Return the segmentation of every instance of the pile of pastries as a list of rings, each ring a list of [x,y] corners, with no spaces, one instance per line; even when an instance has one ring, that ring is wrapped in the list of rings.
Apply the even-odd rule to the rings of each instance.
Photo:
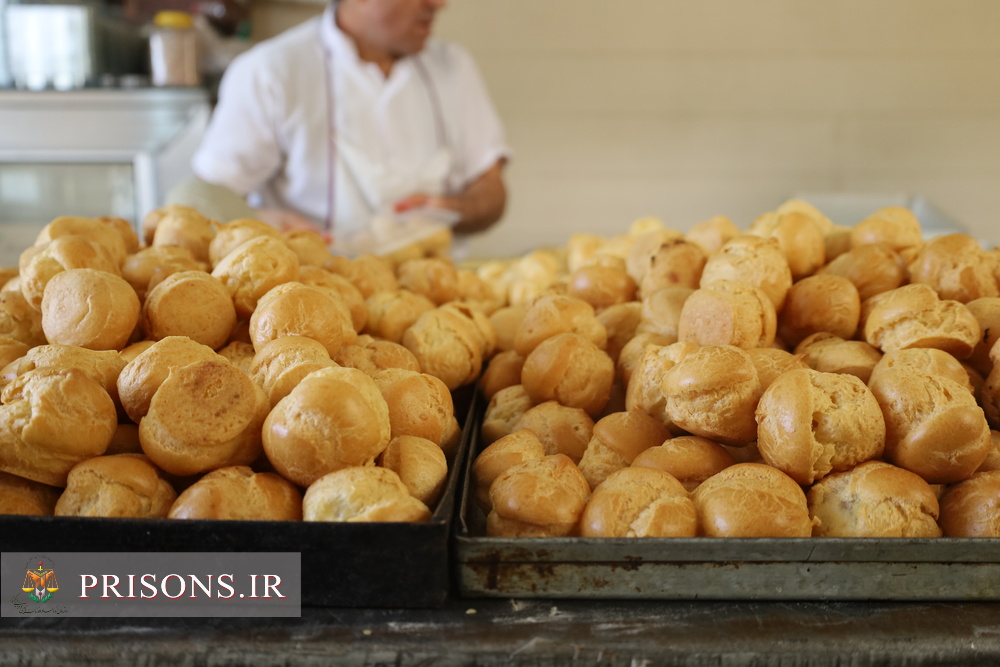
[[[506,303],[490,315],[498,343],[479,384],[488,400],[480,430],[482,448],[474,458],[472,483],[487,535],[501,537],[1000,537],[1000,253],[959,232],[926,238],[915,215],[905,207],[885,206],[850,227],[836,224],[806,201],[790,200],[741,229],[724,215],[706,220],[681,233],[650,217],[635,221],[625,233],[611,237],[575,233],[564,246],[479,265],[477,275],[500,288]]]
[[[170,206],[150,212],[138,232],[122,219],[64,216],[51,221],[0,280],[0,514],[146,518],[317,521],[422,521],[430,518],[442,494],[462,434],[451,392],[476,380],[495,343],[484,308],[501,306],[492,289],[472,271],[459,269],[444,255],[451,239],[431,239],[390,256],[334,257],[318,232],[281,232],[255,219],[216,222],[187,207]]]

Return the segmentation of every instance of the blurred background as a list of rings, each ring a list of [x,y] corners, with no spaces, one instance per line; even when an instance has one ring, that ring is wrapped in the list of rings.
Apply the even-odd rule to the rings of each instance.
[[[1000,240],[1000,7],[996,0],[700,0],[453,0],[439,18],[436,34],[462,43],[477,59],[503,120],[514,155],[508,169],[509,203],[504,221],[471,244],[470,256],[514,255],[541,245],[563,244],[574,231],[616,235],[639,217],[654,216],[680,231],[714,215],[726,215],[742,228],[793,195],[814,197],[834,218],[855,215],[849,204],[925,200],[954,225],[991,245]],[[324,3],[269,0],[227,0],[232,19],[225,40],[259,41],[323,11]],[[121,11],[143,20],[175,0],[131,0]]]

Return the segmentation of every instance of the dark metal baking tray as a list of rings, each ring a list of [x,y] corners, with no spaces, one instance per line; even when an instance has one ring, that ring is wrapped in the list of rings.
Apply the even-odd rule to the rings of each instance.
[[[454,395],[455,409],[463,428],[460,444],[449,460],[449,474],[443,494],[429,521],[417,523],[344,523],[92,518],[0,516],[0,542],[4,551],[33,552],[57,551],[92,552],[300,552],[303,577],[302,600],[304,606],[395,608],[428,608],[442,606],[450,591],[449,540],[461,473],[469,444],[473,391],[457,390]]]
[[[473,436],[465,466],[453,540],[456,588],[461,597],[654,599],[686,600],[1000,600],[1000,539],[914,538],[889,539],[807,538],[493,538],[485,536],[485,517],[475,501],[471,483],[471,466],[480,448],[478,432],[479,415],[474,415],[467,429]]]

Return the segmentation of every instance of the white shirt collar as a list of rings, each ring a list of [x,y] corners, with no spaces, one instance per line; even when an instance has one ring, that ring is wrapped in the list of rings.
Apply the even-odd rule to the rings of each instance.
[[[335,16],[335,4],[330,2],[324,11],[320,19],[320,36],[324,48],[329,50],[337,59],[343,58],[352,63],[360,62],[356,45],[352,39],[337,26]]]

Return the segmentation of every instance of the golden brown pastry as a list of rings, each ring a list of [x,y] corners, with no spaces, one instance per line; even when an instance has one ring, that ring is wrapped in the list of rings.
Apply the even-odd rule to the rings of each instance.
[[[252,343],[240,341],[230,341],[218,350],[218,354],[230,361],[235,366],[250,376],[252,372],[252,367],[254,359],[256,353]]]
[[[527,311],[526,304],[503,306],[494,311],[489,317],[497,336],[497,351],[502,351],[515,349],[516,334]]]
[[[262,521],[297,521],[302,519],[302,493],[289,481],[276,474],[268,472],[254,472],[249,466],[227,466],[207,473],[182,492],[169,509],[168,518],[175,519],[241,520]]]
[[[528,460],[542,459],[545,455],[544,446],[535,433],[528,429],[520,429],[498,439],[481,451],[475,458],[471,469],[476,501],[487,514],[491,509],[489,490],[494,480],[503,472],[513,466]]]
[[[448,464],[445,454],[437,443],[418,436],[400,435],[392,438],[386,448],[378,457],[378,465],[391,470],[397,474],[412,496],[429,507],[434,507],[442,495],[448,475]]]
[[[927,375],[945,377],[966,387],[971,393],[975,393],[969,377],[962,363],[946,352],[933,348],[909,348],[886,353],[873,368],[870,375],[869,384],[878,381],[878,374],[890,369],[905,370]]]
[[[368,323],[369,313],[365,300],[358,289],[348,279],[317,266],[307,265],[300,265],[299,274],[299,282],[305,285],[328,289],[335,293],[349,310],[355,331],[359,333],[363,331]]]
[[[483,360],[487,361],[495,354],[497,346],[497,339],[495,330],[492,323],[486,314],[473,305],[456,301],[452,301],[441,306],[439,309],[457,314],[466,320],[472,327],[479,341]]]
[[[757,447],[766,462],[784,472],[801,485],[808,485],[831,473],[847,470],[863,462],[881,456],[885,445],[886,427],[879,404],[865,384],[853,375],[821,372],[810,369],[788,371],[775,379],[761,397],[756,412],[758,427]]]
[[[694,537],[697,533],[697,513],[693,502],[680,482],[667,472],[651,468],[631,467],[615,471],[594,489],[580,519],[580,533],[582,537]]]
[[[70,269],[57,274],[47,283],[41,304],[42,328],[49,343],[72,345],[98,350],[120,350],[127,344],[139,321],[140,302],[133,288],[119,276],[93,269]]]
[[[0,515],[21,515],[42,516],[54,514],[55,506],[60,494],[61,489],[0,471]]]
[[[518,384],[496,392],[489,401],[484,411],[480,432],[480,436],[483,442],[488,445],[509,434],[514,430],[514,426],[523,414],[535,404],[522,385]]]
[[[977,473],[963,481],[948,487],[940,501],[940,517],[939,522],[945,537],[975,537],[996,538],[1000,537],[1000,471],[995,471]]]
[[[104,454],[109,455],[130,453],[135,454],[142,454],[138,425],[130,422],[118,423],[114,434]]]
[[[708,287],[719,280],[747,282],[762,289],[771,301],[776,311],[780,311],[787,292],[792,283],[791,269],[777,239],[761,237],[749,234],[741,234],[727,242],[720,250],[709,257],[706,262],[698,287]]]
[[[618,355],[616,363],[616,373],[618,381],[626,386],[630,385],[633,374],[641,362],[648,346],[663,347],[679,342],[675,338],[659,334],[638,332],[622,348]],[[685,343],[685,345],[695,345],[692,343]]]
[[[420,363],[415,355],[401,344],[363,334],[358,337],[355,343],[343,346],[333,356],[334,361],[341,366],[355,368],[373,376],[378,371],[394,368],[416,371],[421,371]]]
[[[627,383],[625,399],[626,409],[641,411],[653,417],[671,429],[675,428],[666,412],[666,396],[663,391],[662,384],[665,374],[686,356],[700,347],[692,342],[680,342],[663,346],[651,344],[645,346],[643,353],[632,370]]]
[[[617,268],[596,264],[591,264],[577,269],[569,278],[568,295],[585,301],[598,310],[614,305],[629,302],[635,299],[637,288],[636,283],[623,268]]]
[[[422,314],[404,333],[402,343],[417,359],[423,372],[439,377],[452,390],[475,381],[480,376],[483,360],[483,348],[481,335],[473,322],[454,311],[443,308],[436,308]]]
[[[662,422],[641,411],[634,410],[613,413],[599,419],[593,426],[592,435],[580,460],[578,466],[593,490],[610,475],[616,471],[631,465],[635,458],[648,449],[661,445],[670,435],[669,430]]]
[[[147,340],[142,340],[132,343],[131,343],[121,350],[118,354],[124,360],[126,364],[132,361],[137,356],[153,345],[157,341]]]
[[[32,307],[20,291],[1,291],[0,296],[0,335],[30,347],[47,343],[43,329],[40,310]]]
[[[811,276],[826,260],[826,246],[824,232],[820,225],[810,214],[797,210],[793,210],[787,209],[767,213],[758,217],[748,229],[749,233],[763,237],[776,239],[787,259],[794,281]]]
[[[298,280],[299,266],[298,257],[278,238],[264,235],[251,238],[227,253],[212,270],[212,275],[220,280],[226,288],[233,300],[239,318],[249,318],[256,308],[258,300],[273,288],[281,284]]]
[[[188,248],[197,261],[209,262],[209,247],[216,233],[216,221],[210,219],[193,209],[171,209],[157,221],[148,245],[155,246],[179,246]]]
[[[429,520],[431,514],[429,508],[422,502],[410,495],[406,486],[395,472],[386,468],[374,466],[359,467],[353,466],[331,472],[318,479],[307,488],[303,500],[303,519],[308,521],[361,522],[417,522]]]
[[[677,338],[681,341],[690,341],[702,345],[730,345],[746,349],[771,346],[775,340],[777,317],[775,309],[771,301],[763,290],[750,283],[737,281],[715,280],[708,286],[697,290],[684,301],[677,326]]]
[[[813,535],[823,537],[941,537],[941,530],[937,523],[939,508],[938,500],[931,486],[918,475],[881,461],[869,461],[843,472],[831,474],[812,486],[807,494],[810,513],[817,521],[813,529]]]
[[[793,354],[783,349],[772,347],[756,348],[746,350],[756,370],[763,391],[780,375],[789,370],[809,367],[803,355],[797,352]]]
[[[638,295],[643,299],[657,290],[670,286],[680,286],[694,289],[698,287],[707,258],[701,247],[682,238],[676,238],[661,245],[652,256],[647,269],[638,284]]]
[[[660,225],[654,225],[647,229],[620,236],[615,239],[603,241],[600,249],[602,253],[623,256],[627,273],[631,276],[637,285],[641,284],[651,267],[654,257],[664,245],[671,245],[674,241],[683,240],[683,234],[674,230],[665,229]],[[682,256],[683,250],[678,256]]]
[[[257,350],[269,341],[285,336],[302,336],[312,338],[324,345],[330,355],[334,355],[342,347],[356,342],[357,336],[349,311],[344,303],[328,291],[296,282],[287,282],[273,288],[261,296],[249,321],[251,340]]]
[[[694,243],[701,247],[707,257],[720,249],[728,241],[741,234],[740,229],[726,216],[718,215],[694,224],[685,235],[686,240]]]
[[[365,299],[380,291],[393,291],[399,289],[399,284],[394,272],[393,265],[387,259],[369,254],[363,254],[351,259],[335,256],[326,261],[323,266],[327,270],[344,277],[354,285]]]
[[[404,262],[397,267],[396,274],[400,289],[408,290],[426,297],[435,305],[440,305],[458,299],[460,295],[458,281],[458,274],[455,265],[449,260],[441,258],[416,258]]]
[[[473,271],[466,269],[458,269],[458,275],[459,301],[463,302],[478,308],[485,314],[489,316],[505,305],[505,300],[493,286]]]
[[[778,335],[788,346],[795,346],[813,333],[828,332],[846,340],[854,338],[860,318],[861,303],[857,289],[851,281],[845,277],[829,274],[806,277],[792,285],[787,294],[784,306],[778,318]]]
[[[534,402],[539,403],[554,400],[568,407],[583,409],[592,416],[598,415],[608,402],[615,374],[614,363],[606,353],[580,334],[562,332],[543,341],[528,354],[524,362],[521,375],[521,383]]]
[[[539,459],[528,460],[508,468],[496,478],[490,488],[490,501],[492,509],[487,517],[487,535],[493,537],[564,537],[578,534],[579,521],[590,495],[590,488],[585,478],[570,458],[562,454],[552,454]]]
[[[514,385],[521,384],[521,374],[525,359],[514,350],[505,350],[491,358],[478,382],[479,389],[488,400],[500,390]]]
[[[264,391],[244,373],[223,358],[219,357],[173,368],[153,394],[148,411],[139,423],[139,436],[143,451],[153,463],[168,473],[181,476],[196,474],[231,465],[248,465],[258,458],[262,450],[261,429],[270,406]]]
[[[95,219],[112,228],[121,236],[125,245],[126,253],[129,254],[137,252],[140,247],[140,241],[136,230],[132,222],[123,218],[111,216],[98,216]]]
[[[65,236],[80,236],[98,244],[103,247],[116,266],[121,266],[127,256],[127,249],[125,239],[120,231],[111,225],[99,219],[76,216],[61,216],[54,219],[42,228],[35,240],[35,245],[43,244]]]
[[[607,332],[596,316],[593,307],[585,301],[565,295],[549,294],[535,299],[528,307],[515,335],[514,346],[518,353],[525,357],[544,340],[561,333],[576,333],[581,335],[599,348],[605,349],[607,341]]]
[[[895,289],[907,283],[908,279],[908,270],[900,255],[885,243],[871,243],[855,247],[840,255],[816,272],[821,275],[838,275],[849,279],[855,286],[862,301],[881,293]]]
[[[408,289],[397,289],[397,290],[377,292],[364,301],[369,314],[365,332],[375,337],[398,343],[402,342],[404,332],[424,313],[434,309],[435,305],[428,297]]]
[[[248,374],[264,391],[272,408],[283,398],[308,374],[319,369],[338,366],[330,357],[325,345],[314,339],[301,336],[282,336],[264,344],[254,356]]]
[[[645,296],[641,302],[641,319],[636,329],[636,333],[653,333],[677,340],[679,335],[679,324],[684,304],[687,300],[696,290],[692,288],[681,286],[668,286],[655,291]]]
[[[692,495],[698,514],[700,535],[715,537],[809,537],[812,531],[813,521],[810,516],[804,491],[795,481],[779,470],[768,465],[757,463],[739,463],[728,467],[704,481],[696,488]]]
[[[26,355],[32,347],[24,343],[7,336],[0,335],[0,390],[6,381],[2,378],[6,375],[6,367]]]
[[[935,289],[941,299],[966,303],[980,298],[997,297],[1000,293],[994,272],[995,262],[975,238],[963,233],[953,233],[934,237],[926,241],[918,250],[915,257],[908,265],[911,282],[928,284]]]
[[[210,240],[208,250],[208,261],[213,268],[231,251],[243,243],[258,236],[268,236],[279,239],[281,235],[277,228],[262,221],[250,218],[240,218],[216,225],[216,232]]]
[[[863,308],[863,336],[866,341],[885,352],[910,347],[932,347],[946,351],[961,360],[970,356],[981,336],[981,330],[978,321],[965,305],[956,301],[940,299],[932,287],[924,284],[910,284],[872,297]]]
[[[431,441],[447,454],[451,454],[459,444],[461,431],[456,417],[452,395],[442,380],[429,374],[403,369],[386,369],[371,375],[388,406],[392,438],[405,435],[418,437]]]
[[[885,460],[919,475],[932,484],[957,482],[971,475],[984,461],[990,450],[990,428],[983,411],[966,387],[945,377],[915,372],[911,370],[891,368],[874,375],[869,385],[885,416],[886,430]]]
[[[586,411],[562,405],[556,401],[547,401],[527,408],[513,424],[511,432],[525,428],[535,433],[543,444],[547,455],[559,453],[567,456],[576,463],[580,461],[587,446],[593,435],[594,421]]]
[[[973,352],[965,361],[984,377],[988,376],[992,370],[994,365],[989,353],[998,339],[1000,341],[1000,297],[984,297],[967,302],[966,306],[979,323],[982,335]]]
[[[711,476],[736,463],[734,457],[727,448],[707,439],[696,436],[679,436],[665,440],[662,444],[647,449],[639,453],[631,463],[633,467],[654,468],[668,473],[678,480],[687,491],[692,491],[700,484]]]
[[[164,518],[178,495],[171,484],[162,477],[159,470],[143,455],[126,453],[92,458],[75,465],[68,475],[66,487],[55,506],[55,515],[114,518]]]
[[[289,248],[298,256],[300,267],[305,266],[321,267],[332,255],[327,243],[318,231],[310,229],[294,229],[281,232],[281,237]]]
[[[857,377],[867,384],[874,369],[883,356],[882,352],[867,342],[856,340],[845,340],[831,333],[825,332],[817,332],[802,340],[795,348],[794,353],[801,358],[809,368],[822,372],[847,373]]]
[[[186,337],[175,336],[161,339],[137,355],[123,367],[119,374],[117,384],[118,394],[123,408],[131,420],[138,423],[147,412],[152,397],[172,369],[199,361],[219,358],[218,354],[208,346],[196,342]]]
[[[627,343],[635,336],[642,318],[642,303],[637,301],[632,301],[613,305],[602,309],[596,313],[598,319],[605,328],[607,336],[607,341],[605,351],[617,365],[620,353]]]
[[[141,300],[145,299],[149,290],[171,274],[183,271],[207,271],[209,264],[196,260],[189,249],[179,246],[156,246],[144,248],[127,257],[121,268],[122,277],[132,286]]]
[[[115,432],[118,419],[114,402],[101,385],[82,371],[74,368],[39,368],[22,374],[5,387],[0,396],[0,470],[52,486],[64,486],[70,469],[80,461],[104,454]]]
[[[852,247],[875,243],[885,243],[895,252],[911,251],[920,248],[924,241],[920,223],[911,210],[901,206],[886,206],[875,211],[854,226],[851,231]]]
[[[327,368],[310,373],[283,399],[268,414],[263,427],[264,450],[269,460],[279,474],[300,486],[308,486],[327,473],[353,466],[371,466],[392,438],[388,407],[376,384],[367,374],[353,368]]]
[[[990,437],[991,443],[991,447],[987,457],[977,470],[976,472],[986,472],[1000,470],[1000,431],[991,430]]]
[[[758,437],[754,411],[763,392],[752,361],[744,350],[734,346],[704,346],[690,352],[664,373],[661,386],[666,401],[665,412],[670,421],[691,434],[698,435],[723,444],[746,445]]]
[[[151,289],[142,305],[141,314],[141,325],[149,339],[158,340],[170,336],[186,336],[215,350],[225,345],[237,321],[236,311],[229,293],[218,279],[207,273],[199,271],[184,271],[171,274]]]
[[[125,362],[115,350],[92,350],[76,346],[53,344],[34,347],[13,363],[0,370],[0,388],[4,387],[21,374],[37,368],[77,368],[99,383],[117,404],[119,403],[117,380],[125,366]]]
[[[107,272],[112,275],[120,275],[119,267],[110,256],[105,248],[97,243],[80,236],[63,236],[49,242],[27,248],[21,253],[19,261],[19,277],[22,294],[33,308],[40,310],[45,287],[53,277],[67,270],[84,268]]]

